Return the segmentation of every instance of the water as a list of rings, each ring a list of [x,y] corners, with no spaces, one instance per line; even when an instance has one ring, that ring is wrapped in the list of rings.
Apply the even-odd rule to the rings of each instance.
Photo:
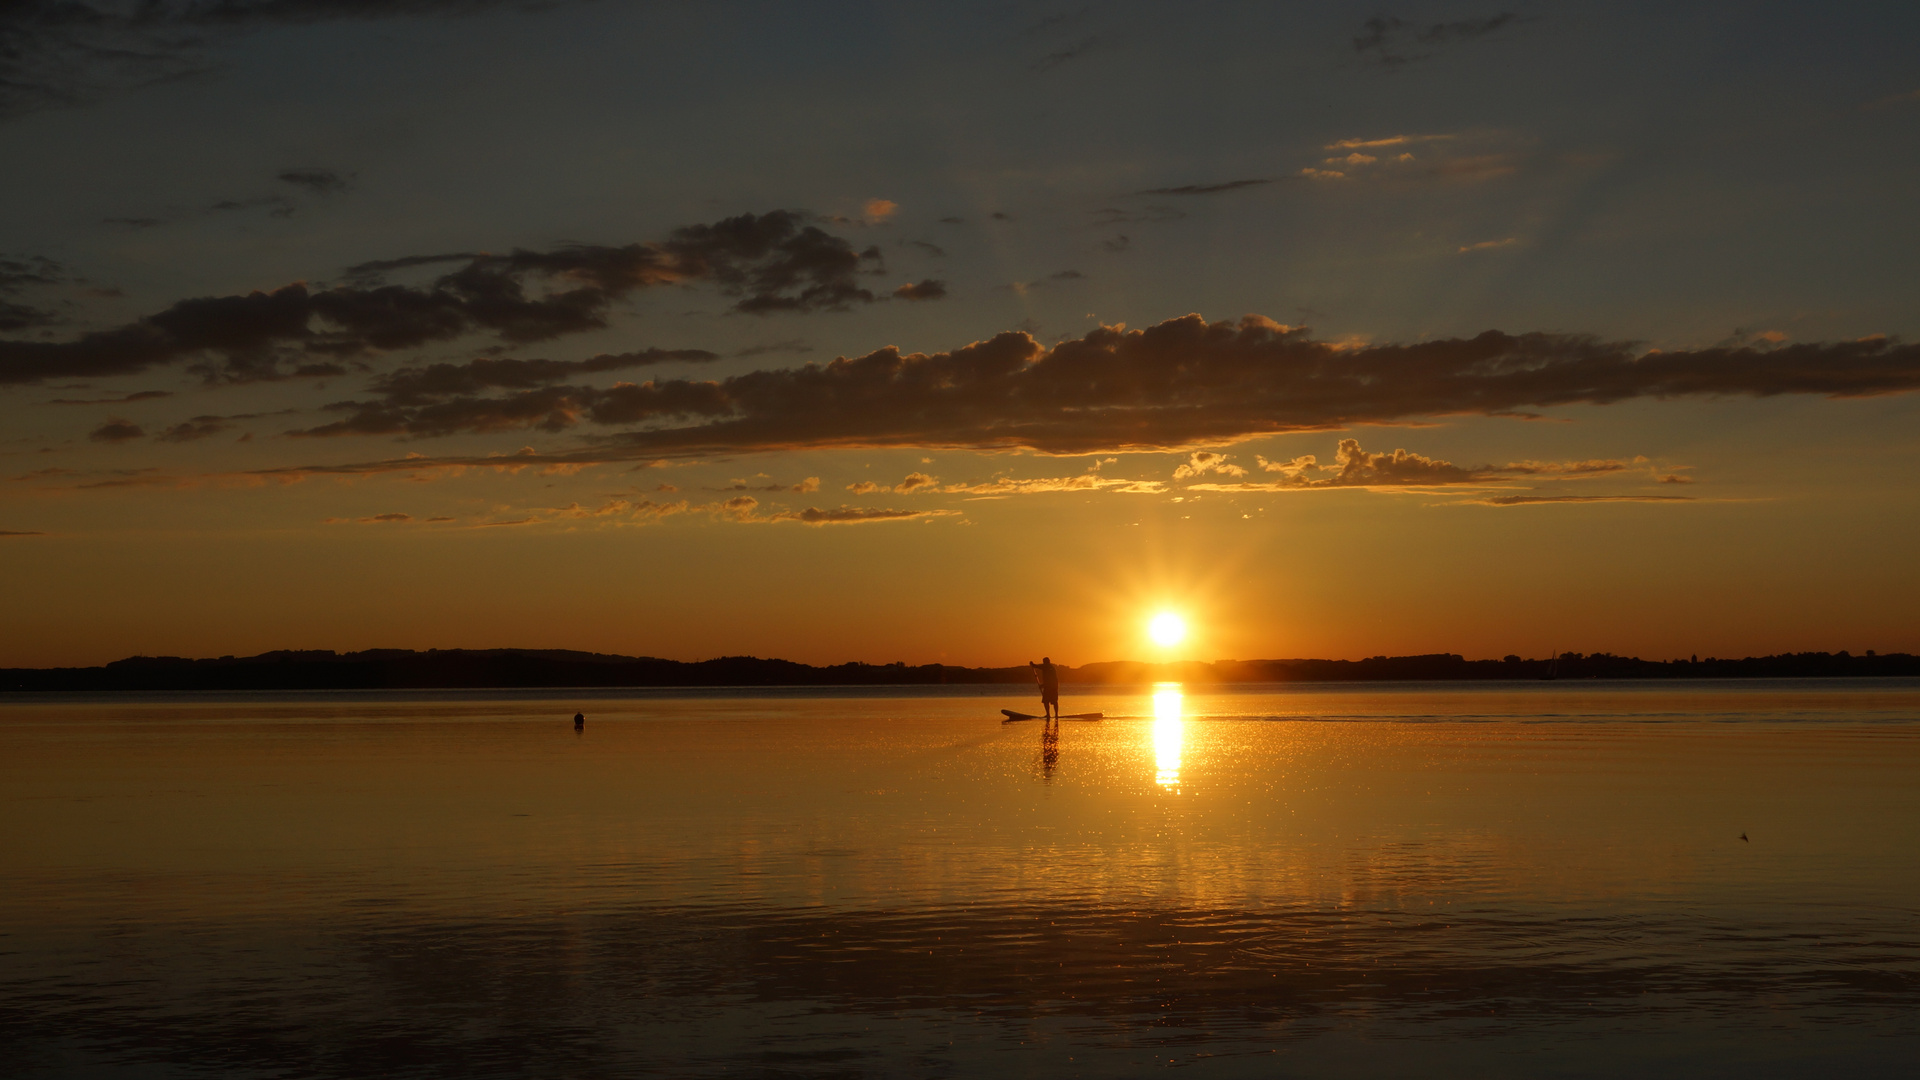
[[[0,1073],[12,1077],[1127,1076],[1162,1067],[1208,1076],[1906,1075],[1920,1038],[1920,681],[1685,683],[1138,688],[1068,697],[1066,711],[1104,710],[1103,723],[998,724],[997,709],[1033,707],[1008,688],[778,692],[581,692],[12,697],[0,701]]]

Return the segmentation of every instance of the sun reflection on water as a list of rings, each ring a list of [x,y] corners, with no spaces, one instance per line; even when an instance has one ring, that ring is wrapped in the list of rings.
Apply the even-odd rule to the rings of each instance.
[[[1179,784],[1183,735],[1183,696],[1181,684],[1175,683],[1156,684],[1153,696],[1154,712],[1153,735],[1157,773],[1156,780],[1162,787],[1173,788]]]

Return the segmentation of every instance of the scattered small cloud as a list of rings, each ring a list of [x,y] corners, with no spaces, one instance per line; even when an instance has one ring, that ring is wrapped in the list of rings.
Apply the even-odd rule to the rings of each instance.
[[[925,279],[917,283],[904,284],[896,288],[892,294],[895,298],[910,301],[940,300],[949,294],[945,282],[935,279]]]
[[[1121,254],[1130,250],[1132,243],[1130,237],[1124,234],[1118,234],[1112,238],[1100,241],[1100,247],[1105,251],[1111,254]]]
[[[288,218],[295,215],[297,208],[293,202],[283,196],[270,195],[246,199],[228,199],[217,201],[208,207],[209,211],[225,213],[264,209],[274,218]]]
[[[1431,23],[1414,23],[1381,14],[1367,19],[1352,42],[1354,51],[1366,59],[1385,67],[1392,68],[1428,59],[1447,46],[1484,38],[1520,21],[1520,16],[1512,12],[1500,12],[1489,16]]]
[[[1699,501],[1690,496],[1632,495],[1611,495],[1589,496],[1561,495],[1538,496],[1520,495],[1504,495],[1465,500],[1463,504],[1506,507],[1511,506],[1549,504],[1614,503],[1669,503]]]
[[[231,429],[232,425],[226,418],[217,416],[201,416],[171,426],[156,436],[158,440],[170,442],[186,442],[197,441]]]
[[[352,177],[327,168],[309,167],[286,169],[277,174],[276,179],[284,183],[299,187],[318,195],[329,195],[346,191],[351,187]]]
[[[1024,282],[1018,281],[1010,283],[1002,288],[1024,295],[1034,290],[1049,286],[1086,280],[1086,275],[1077,270],[1067,269],[1049,275],[1042,279]]]
[[[770,522],[796,522],[812,525],[846,525],[915,520],[958,515],[958,510],[921,510],[875,509],[842,506],[834,509],[807,508],[799,511],[781,511],[761,519]]]
[[[1247,475],[1247,470],[1239,466],[1228,464],[1229,455],[1208,451],[1195,451],[1190,456],[1189,461],[1177,467],[1173,474],[1174,480],[1195,478],[1210,473],[1216,473],[1227,476],[1240,477]]]
[[[142,428],[128,420],[115,418],[109,420],[91,432],[88,437],[93,441],[116,444],[143,437],[145,433]]]
[[[1461,254],[1499,249],[1513,246],[1518,243],[1518,238],[1510,237],[1505,239],[1484,241],[1460,246],[1457,251]]]
[[[746,347],[732,354],[734,357],[743,358],[772,354],[803,354],[813,351],[811,344],[801,339],[789,339]]]
[[[1149,189],[1138,193],[1143,195],[1194,196],[1217,194],[1276,183],[1278,178],[1249,178],[1223,182],[1195,184]]]
[[[1092,225],[1101,226],[1125,223],[1158,222],[1180,220],[1186,217],[1185,213],[1165,205],[1148,205],[1142,208],[1130,210],[1112,207],[1101,208],[1090,212]]]
[[[130,403],[173,397],[173,391],[146,390],[115,397],[87,399],[53,399],[45,403],[51,405],[92,405]]]
[[[1231,492],[1419,488],[1496,484],[1531,478],[1576,479],[1618,474],[1645,462],[1644,457],[1628,461],[1608,459],[1556,462],[1529,461],[1467,467],[1402,449],[1376,453],[1366,451],[1356,438],[1339,439],[1334,462],[1321,466],[1315,455],[1303,455],[1287,461],[1271,461],[1260,455],[1255,459],[1262,473],[1279,476],[1275,480],[1193,484],[1188,490]],[[1175,472],[1175,479],[1195,478],[1211,470],[1238,477],[1246,472],[1224,464],[1225,455],[1199,451]]]
[[[1454,140],[1457,136],[1450,134],[1418,134],[1416,135],[1396,135],[1369,139],[1363,138],[1352,138],[1338,141],[1326,145],[1325,150],[1355,150],[1378,149],[1414,144]]]
[[[905,241],[906,246],[916,247],[936,258],[943,258],[947,256],[947,251],[938,245],[924,240]]]
[[[1035,70],[1042,72],[1049,71],[1073,60],[1084,57],[1098,48],[1102,42],[1098,36],[1088,36],[1075,43],[1056,50],[1042,57],[1035,65]]]

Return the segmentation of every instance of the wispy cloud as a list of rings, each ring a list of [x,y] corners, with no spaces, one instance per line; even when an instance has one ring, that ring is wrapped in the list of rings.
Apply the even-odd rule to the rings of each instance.
[[[1645,463],[1645,458],[1629,461],[1608,459],[1560,462],[1532,461],[1465,467],[1400,448],[1387,452],[1367,452],[1356,438],[1340,439],[1333,463],[1321,466],[1315,455],[1303,455],[1284,462],[1255,457],[1262,472],[1278,478],[1264,481],[1217,482],[1188,485],[1190,490],[1232,492],[1325,490],[1347,488],[1381,489],[1411,487],[1425,488],[1506,482],[1526,478],[1579,478],[1618,474]],[[1223,455],[1195,453],[1192,462],[1175,472],[1176,479],[1196,477],[1210,470],[1244,477],[1246,470],[1228,471]]]
[[[344,360],[485,333],[509,343],[535,342],[605,328],[613,303],[639,290],[686,282],[707,282],[736,299],[733,310],[751,314],[832,310],[881,300],[861,284],[861,273],[879,267],[879,249],[860,250],[817,227],[800,211],[774,211],[681,228],[662,241],[621,246],[577,245],[548,250],[402,257],[353,267],[349,283],[316,289],[299,282],[267,292],[187,299],[133,323],[66,341],[0,340],[0,384],[124,374],[172,363],[196,362],[209,377],[232,380],[345,374]],[[461,264],[425,285],[384,284],[382,274],[444,263]]]
[[[950,352],[904,354],[895,348],[793,368],[756,371],[712,381],[669,379],[606,388],[547,388],[499,398],[462,398],[397,414],[410,432],[483,431],[580,423],[629,429],[600,436],[594,447],[534,456],[536,460],[623,460],[670,455],[861,447],[1027,449],[1059,454],[1206,448],[1277,433],[1408,422],[1438,416],[1511,414],[1524,409],[1656,398],[1816,394],[1843,399],[1920,390],[1920,347],[1880,336],[1853,341],[1661,351],[1584,335],[1499,332],[1413,343],[1356,345],[1316,340],[1309,331],[1256,316],[1215,324],[1191,314],[1139,330],[1109,325],[1045,348],[1023,331],[1009,331]],[[404,462],[355,466],[367,470],[419,467]]]
[[[1484,38],[1522,20],[1515,12],[1500,12],[1491,15],[1448,21],[1415,23],[1382,14],[1368,18],[1352,41],[1355,52],[1376,63],[1391,68],[1428,59],[1447,46]]]
[[[1699,501],[1689,496],[1633,495],[1596,495],[1590,496],[1568,495],[1500,495],[1464,501],[1468,505],[1480,505],[1506,507],[1511,506],[1555,504],[1621,503],[1673,503]]]

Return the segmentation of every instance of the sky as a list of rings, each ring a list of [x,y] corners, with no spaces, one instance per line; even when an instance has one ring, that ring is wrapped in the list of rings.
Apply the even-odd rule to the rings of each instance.
[[[423,0],[25,0],[0,11],[0,667],[93,664],[131,655],[239,656],[275,649],[565,648],[690,660],[748,654],[812,662],[1011,663],[1604,652],[1660,658],[1920,647],[1920,136],[1920,9],[1910,4],[805,3]],[[1147,639],[1148,618],[1182,614],[1191,634],[1175,647]]]

